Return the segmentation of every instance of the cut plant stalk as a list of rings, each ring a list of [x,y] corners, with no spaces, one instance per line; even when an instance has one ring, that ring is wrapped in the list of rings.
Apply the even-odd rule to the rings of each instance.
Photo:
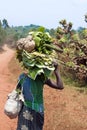
[[[63,50],[59,48],[54,46],[54,45],[45,44],[42,46],[48,47],[50,49],[54,49],[54,50],[59,52],[62,53],[63,53]]]

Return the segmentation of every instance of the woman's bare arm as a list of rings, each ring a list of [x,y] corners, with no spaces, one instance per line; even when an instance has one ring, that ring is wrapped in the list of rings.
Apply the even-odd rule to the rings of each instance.
[[[63,89],[64,88],[63,83],[61,79],[60,74],[58,70],[58,64],[56,63],[54,63],[54,67],[55,67],[54,73],[56,77],[56,82],[54,82],[50,79],[47,79],[45,83],[46,84],[50,87],[57,89]]]

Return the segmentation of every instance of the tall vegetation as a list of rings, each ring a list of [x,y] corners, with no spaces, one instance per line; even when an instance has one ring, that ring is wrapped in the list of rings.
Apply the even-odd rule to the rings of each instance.
[[[87,22],[87,12],[85,15],[85,22]]]
[[[57,38],[56,44],[63,49],[63,53],[61,54],[62,55],[58,54],[59,58],[58,58],[61,65],[62,66],[63,74],[69,77],[71,76],[74,80],[75,82],[76,80],[82,85],[87,83],[87,29],[83,29],[83,30],[79,32],[72,29],[72,23],[67,23],[67,21],[66,20],[62,20],[59,22],[61,26],[56,29],[56,40]]]
[[[2,24],[3,28],[5,29],[9,27],[8,22],[6,19],[3,19]]]
[[[4,41],[6,36],[6,32],[3,27],[2,24],[1,19],[0,21],[0,46]]]

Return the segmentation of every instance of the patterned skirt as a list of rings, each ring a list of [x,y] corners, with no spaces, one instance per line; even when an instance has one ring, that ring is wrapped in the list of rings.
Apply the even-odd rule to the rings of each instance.
[[[24,104],[23,107],[21,111],[18,116],[18,119],[17,130],[42,130],[43,129],[44,121],[44,113],[40,113],[35,111],[30,108],[25,106]]]

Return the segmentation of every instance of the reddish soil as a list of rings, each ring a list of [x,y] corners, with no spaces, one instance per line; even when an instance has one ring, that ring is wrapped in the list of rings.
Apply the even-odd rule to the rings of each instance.
[[[10,71],[9,73],[8,65],[11,59],[14,54],[14,51],[10,49],[5,45],[4,44],[4,49],[3,53],[0,54],[0,130],[15,130],[16,125],[15,127],[16,120],[10,120],[4,113],[4,106],[7,96],[7,95],[13,88],[13,86],[11,82],[8,82],[8,80],[11,75]]]
[[[63,91],[53,89],[47,86],[44,86],[44,97],[45,111],[45,115],[44,130],[87,130],[87,101],[86,103],[87,96],[85,91],[77,91],[77,89],[73,86],[71,86],[65,85],[65,87]],[[5,44],[4,48],[4,52],[2,53],[0,53],[0,130],[16,130],[16,125],[17,119],[9,119],[4,113],[4,106],[7,96],[8,93],[15,87],[17,78],[19,74],[21,71],[19,65],[16,60],[14,56],[15,53],[14,50],[9,49]]]

